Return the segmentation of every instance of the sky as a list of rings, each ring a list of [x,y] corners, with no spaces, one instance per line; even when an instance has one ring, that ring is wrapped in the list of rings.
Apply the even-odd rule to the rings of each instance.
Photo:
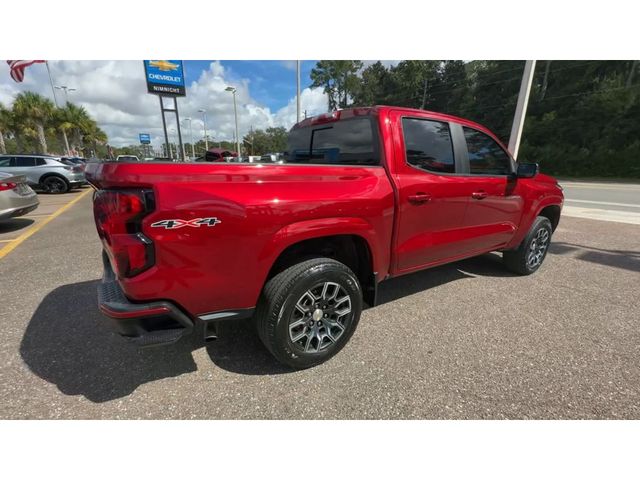
[[[184,64],[187,89],[186,97],[178,98],[183,140],[189,143],[191,134],[187,118],[191,118],[194,142],[204,137],[202,114],[197,111],[204,108],[207,112],[207,132],[214,141],[233,139],[235,129],[232,94],[224,90],[228,86],[237,87],[238,117],[240,138],[251,129],[263,129],[273,126],[282,126],[289,129],[296,121],[296,82],[295,61],[224,61],[210,60],[194,61],[186,60]],[[68,94],[69,101],[84,106],[107,134],[111,145],[116,146],[138,144],[138,133],[149,133],[156,148],[162,143],[162,124],[158,97],[147,92],[142,61],[48,61],[54,84],[77,89]],[[6,61],[0,61],[0,103],[10,107],[16,94],[28,90],[35,91],[53,100],[52,90],[45,64],[34,64],[26,69],[24,81],[18,84],[11,79]],[[302,61],[301,66],[301,108],[311,115],[327,112],[327,99],[321,88],[310,88],[310,73],[316,61]],[[175,117],[167,112],[167,129],[176,131]],[[58,102],[61,106],[65,101],[64,92],[56,89]]]

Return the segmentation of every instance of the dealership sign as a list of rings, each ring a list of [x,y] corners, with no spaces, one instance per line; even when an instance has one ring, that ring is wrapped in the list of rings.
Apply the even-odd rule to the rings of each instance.
[[[166,96],[186,96],[183,63],[181,60],[144,60],[145,73],[148,92],[154,94],[158,94]]]
[[[139,139],[141,144],[150,144],[151,142],[150,134],[140,133],[139,135]]]

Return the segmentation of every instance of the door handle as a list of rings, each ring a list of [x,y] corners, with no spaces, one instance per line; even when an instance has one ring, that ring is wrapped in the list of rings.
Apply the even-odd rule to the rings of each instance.
[[[473,192],[472,194],[472,198],[480,200],[485,198],[488,196],[487,192],[483,191],[479,191],[477,192]]]
[[[408,201],[414,204],[422,204],[428,202],[431,198],[431,196],[432,195],[420,192],[412,195],[408,195]]]

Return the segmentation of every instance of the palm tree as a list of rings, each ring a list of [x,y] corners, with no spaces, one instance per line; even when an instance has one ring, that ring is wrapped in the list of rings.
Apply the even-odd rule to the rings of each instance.
[[[84,107],[67,102],[66,105],[58,110],[59,127],[65,135],[70,132],[72,141],[72,148],[76,150],[82,149],[83,143],[83,135],[92,129],[92,122],[94,123]]]
[[[0,154],[6,154],[6,148],[5,143],[4,134],[11,130],[13,121],[11,117],[11,111],[1,104],[0,105]]]
[[[97,155],[97,144],[103,145],[107,143],[108,138],[105,132],[97,126],[97,124],[95,121],[91,120],[87,126],[87,129],[84,133],[83,138],[84,142],[91,144],[93,148],[94,155],[98,156]]]
[[[53,103],[48,99],[34,92],[23,92],[16,96],[13,106],[13,113],[16,123],[26,128],[27,133],[32,133],[34,129],[40,147],[41,153],[47,153],[47,146],[45,134],[45,126],[52,117],[55,110]]]

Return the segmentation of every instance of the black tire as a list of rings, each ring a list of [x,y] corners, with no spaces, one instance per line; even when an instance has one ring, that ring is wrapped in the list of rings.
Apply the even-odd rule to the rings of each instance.
[[[70,185],[68,181],[62,177],[57,175],[49,175],[42,180],[41,183],[42,188],[45,192],[55,194],[60,194],[68,192],[70,189]]]
[[[535,220],[524,240],[516,250],[503,252],[503,260],[506,267],[513,272],[522,275],[530,275],[538,270],[546,257],[550,244],[552,232],[552,225],[547,217],[538,216]],[[541,238],[547,238],[543,249],[540,253],[540,249],[542,245]],[[531,255],[536,257],[533,262]]]
[[[362,290],[356,275],[345,265],[330,258],[317,258],[301,262],[281,272],[268,281],[264,288],[256,310],[255,318],[257,330],[262,342],[278,361],[296,369],[304,369],[323,363],[335,355],[343,348],[355,331],[362,311]],[[349,314],[341,313],[347,310],[347,301],[345,295],[349,297],[348,302]],[[297,341],[293,340],[306,332],[306,336]],[[335,288],[334,300],[328,299],[333,293]],[[306,313],[298,307],[304,304]],[[302,321],[302,325],[294,326]]]

